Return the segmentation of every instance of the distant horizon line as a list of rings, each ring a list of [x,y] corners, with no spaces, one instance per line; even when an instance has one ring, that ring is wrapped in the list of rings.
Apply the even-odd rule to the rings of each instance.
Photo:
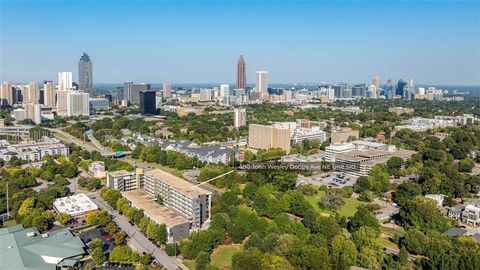
[[[139,81],[138,83],[143,84],[141,83],[148,84],[159,84],[168,83],[172,85],[177,84],[193,85],[198,84],[216,84],[220,85],[221,84],[236,85],[236,83],[220,82],[147,82]],[[448,86],[475,86],[480,87],[480,83],[478,84],[459,84],[437,83],[418,83],[414,85],[419,85],[423,86],[427,85]],[[296,85],[317,84],[324,84],[319,82],[283,82],[279,83],[275,82],[269,82],[268,85],[293,85],[298,84]],[[327,82],[323,83],[331,85],[344,83],[353,85],[356,84],[361,84],[362,82],[351,83],[349,82],[342,82],[334,83]],[[122,84],[127,81],[123,81],[125,82],[120,82],[116,83],[112,82],[106,82],[92,83],[95,84]],[[247,85],[255,85],[255,83],[247,83]]]
[[[172,85],[222,85],[220,84],[236,85],[236,82],[231,83],[227,82],[167,82],[155,82],[135,81],[131,80],[135,83],[141,84],[160,85],[164,83],[168,83]],[[450,86],[473,87],[480,87],[480,83],[478,84],[460,84],[438,83],[417,83],[413,85],[422,86]],[[318,85],[323,83],[317,82],[269,82],[268,85]],[[124,81],[118,82],[101,82],[93,83],[93,85],[123,85],[125,81],[128,82],[128,80]],[[341,84],[345,83],[350,85],[361,84],[366,82],[346,82],[340,81],[335,83],[327,82],[324,83],[330,85]],[[31,81],[19,82],[8,80],[0,80],[2,82],[8,81],[17,84],[27,84]],[[37,84],[42,84],[42,81],[53,81],[51,80],[39,80]],[[247,83],[248,86],[256,84],[254,83]],[[382,85],[387,83],[385,82],[380,84]],[[79,82],[73,81],[77,84]]]

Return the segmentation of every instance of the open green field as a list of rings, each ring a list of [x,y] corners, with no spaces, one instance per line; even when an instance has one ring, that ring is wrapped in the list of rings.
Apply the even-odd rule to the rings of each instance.
[[[211,264],[221,269],[222,267],[226,266],[230,267],[231,265],[231,259],[234,254],[241,251],[243,249],[243,245],[239,244],[236,244],[232,245],[221,245],[216,248],[212,253],[211,258]],[[194,270],[196,265],[194,260],[183,260],[183,264],[191,270]]]
[[[220,269],[225,266],[231,266],[231,259],[234,254],[240,252],[243,248],[243,246],[239,244],[235,245],[222,245],[216,248],[213,252],[211,256],[212,264]]]
[[[195,267],[196,265],[194,260],[183,260],[183,262],[182,262],[187,268],[191,270],[195,270]]]
[[[353,216],[356,212],[358,207],[362,204],[364,204],[365,203],[357,200],[359,199],[353,198],[346,198],[348,199],[344,199],[345,203],[343,207],[338,210],[338,213],[343,216],[348,217],[349,217]],[[327,210],[321,209],[318,204],[318,202],[322,199],[325,194],[325,192],[321,191],[316,195],[312,196],[307,196],[305,197],[313,207],[314,209],[320,213],[325,213],[332,214],[332,212]]]

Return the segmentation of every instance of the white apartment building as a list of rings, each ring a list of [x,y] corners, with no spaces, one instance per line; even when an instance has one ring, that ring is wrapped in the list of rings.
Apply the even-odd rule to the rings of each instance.
[[[223,97],[228,97],[229,95],[229,85],[227,84],[221,84],[220,87],[220,96]]]
[[[265,96],[268,96],[268,71],[257,71],[256,74],[256,92],[260,92],[261,93]]]
[[[246,109],[242,108],[237,108],[235,109],[234,110],[234,127],[238,129],[239,127],[247,125],[246,124]]]
[[[59,72],[58,75],[58,90],[71,90],[73,86],[72,79],[72,72]]]
[[[37,142],[31,141],[21,142],[17,144],[11,145],[6,141],[1,141],[0,145],[0,158],[7,162],[11,160],[11,158],[15,156],[19,159],[29,161],[38,161],[42,160],[44,156],[49,155],[61,155],[68,156],[69,152],[69,148],[57,139],[53,138],[44,137],[43,141]]]
[[[339,143],[337,144],[333,144],[329,146],[328,145],[325,149],[326,156],[325,154],[325,160],[331,162],[335,160],[335,156],[339,154],[346,153],[354,150],[357,148],[351,143]]]
[[[212,193],[204,188],[195,186],[187,181],[158,169],[154,169],[143,173],[140,178],[141,188],[151,196],[155,198],[158,194],[162,197],[164,205],[178,214],[187,219],[191,223],[193,227],[200,228],[206,222],[210,220],[211,216],[211,209]]]
[[[292,135],[291,139],[293,143],[302,142],[300,141],[307,140],[317,139],[321,142],[323,142],[327,139],[327,135],[326,132],[322,131],[319,126],[313,126],[315,127],[307,128],[295,128]]]
[[[121,191],[127,191],[136,189],[140,188],[140,182],[135,171],[131,171],[131,172],[124,170],[119,170],[121,171],[117,171],[109,172],[107,174],[107,186],[114,189]]]
[[[163,201],[163,205],[178,215],[187,220],[190,225],[196,228],[200,228],[206,222],[210,220],[211,216],[211,209],[212,193],[204,188],[196,186],[180,178],[158,169],[143,172],[140,168],[137,172],[117,171],[107,173],[107,184],[110,188],[114,188],[121,191],[130,203],[135,204],[136,196],[145,197],[137,191],[147,194],[152,201],[160,195]],[[146,210],[142,204],[138,204],[137,200],[138,208]],[[127,198],[128,193],[132,196]]]

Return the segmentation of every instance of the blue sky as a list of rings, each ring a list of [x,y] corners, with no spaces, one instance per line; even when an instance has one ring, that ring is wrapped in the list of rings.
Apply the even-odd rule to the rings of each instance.
[[[400,2],[388,1],[367,2],[363,1],[244,1],[240,2],[222,1],[10,1],[0,0],[0,79],[21,82],[32,80],[57,79],[58,71],[72,71],[76,80],[78,61],[83,51],[87,51],[94,62],[94,79],[95,83],[131,80],[139,82],[234,82],[236,78],[236,61],[242,53],[247,63],[247,82],[253,82],[255,70],[269,70],[271,83],[298,82],[369,82],[373,75],[380,74],[383,84],[387,79],[412,78],[418,83],[480,85],[480,2],[448,1],[404,1]]]

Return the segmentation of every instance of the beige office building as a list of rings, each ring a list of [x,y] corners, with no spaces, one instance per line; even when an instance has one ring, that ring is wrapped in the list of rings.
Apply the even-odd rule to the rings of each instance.
[[[68,105],[67,98],[69,91],[70,90],[59,90],[55,93],[57,94],[56,101],[57,114],[61,116],[65,116],[68,115]]]
[[[28,119],[32,120],[35,124],[40,124],[41,122],[41,109],[40,104],[28,103],[26,104],[24,104],[25,110],[25,114],[26,114],[25,118]]]
[[[284,150],[289,154],[290,148],[291,132],[289,127],[279,127],[272,125],[268,125],[250,124],[249,129],[248,146],[253,149],[263,149],[280,148]]]
[[[171,84],[167,82],[163,83],[163,97],[166,98],[170,98],[171,96]]]
[[[25,96],[24,94],[24,99],[23,103],[32,103],[36,104],[39,103],[39,91],[37,83],[35,81],[31,81],[28,86],[27,92]]]
[[[0,86],[0,106],[12,106],[14,102],[12,89],[13,87],[12,83],[8,81],[4,81]]]
[[[359,131],[357,130],[353,130],[350,128],[343,128],[343,129],[331,131],[331,144],[344,143],[348,141],[350,137],[350,139],[355,139],[359,138]]]
[[[56,90],[54,84],[50,81],[49,81],[44,84],[44,104],[47,108],[48,107],[52,108],[56,106],[55,98],[56,94]]]

